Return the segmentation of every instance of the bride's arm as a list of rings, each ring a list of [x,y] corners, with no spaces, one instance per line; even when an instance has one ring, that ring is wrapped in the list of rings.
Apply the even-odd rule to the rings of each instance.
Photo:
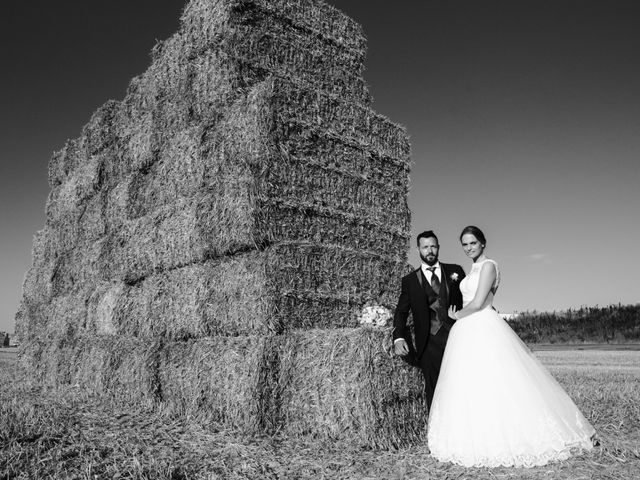
[[[488,296],[494,284],[497,275],[495,266],[491,261],[486,261],[482,266],[479,278],[479,284],[474,297],[473,300],[462,309],[456,312],[453,307],[450,307],[449,312],[449,316],[454,319],[459,319],[478,311],[483,307]]]

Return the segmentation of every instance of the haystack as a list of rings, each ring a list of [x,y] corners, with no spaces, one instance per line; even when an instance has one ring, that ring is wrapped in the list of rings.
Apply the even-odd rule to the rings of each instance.
[[[157,405],[172,415],[184,415],[203,424],[213,423],[254,433],[276,433],[344,441],[370,448],[396,448],[421,441],[425,434],[427,414],[422,395],[422,377],[417,370],[407,368],[405,363],[392,355],[390,328],[360,328],[295,330],[286,335],[214,336],[182,341],[144,341],[132,337],[124,338],[112,335],[84,335],[73,344],[57,348],[42,346],[35,361],[33,352],[29,357],[38,367],[40,381],[51,385],[65,381],[98,395],[109,395],[121,401]]]
[[[417,439],[424,425],[419,385],[414,373],[390,357],[383,341],[389,332],[362,330],[358,320],[364,305],[375,303],[393,308],[405,266],[410,217],[407,204],[410,147],[405,129],[374,113],[363,73],[366,42],[360,26],[320,0],[193,0],[184,8],[179,31],[153,49],[150,68],[131,82],[125,98],[99,107],[78,138],[71,140],[50,160],[46,226],[34,238],[33,264],[25,279],[23,300],[17,318],[24,367],[31,377],[56,384],[73,382],[104,395],[133,398],[235,427],[353,439],[370,446],[389,447]]]

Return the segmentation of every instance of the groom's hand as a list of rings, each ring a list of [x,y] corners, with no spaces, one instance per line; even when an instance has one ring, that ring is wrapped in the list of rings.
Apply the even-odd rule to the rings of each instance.
[[[408,345],[405,339],[401,338],[400,339],[396,339],[394,342],[394,351],[396,355],[402,356],[406,356],[409,354],[409,350]]]

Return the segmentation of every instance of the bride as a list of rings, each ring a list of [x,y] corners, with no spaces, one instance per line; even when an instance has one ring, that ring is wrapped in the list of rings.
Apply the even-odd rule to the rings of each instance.
[[[563,389],[492,307],[492,302],[500,281],[500,273],[497,263],[484,255],[486,240],[481,230],[472,225],[463,230],[460,238],[464,251],[474,261],[471,270],[461,283],[464,308],[456,312],[452,306],[448,315],[457,320],[450,332],[428,422],[428,444],[432,455],[442,462],[448,461],[465,466],[517,466],[530,467],[544,465],[550,461],[567,459],[573,451],[591,449],[595,440],[595,431]]]

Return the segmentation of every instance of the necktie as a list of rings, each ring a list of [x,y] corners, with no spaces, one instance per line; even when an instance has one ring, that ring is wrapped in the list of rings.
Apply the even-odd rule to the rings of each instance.
[[[428,269],[432,274],[430,283],[432,288],[436,294],[439,294],[440,286],[440,282],[435,272],[436,268],[437,267],[428,267]]]

